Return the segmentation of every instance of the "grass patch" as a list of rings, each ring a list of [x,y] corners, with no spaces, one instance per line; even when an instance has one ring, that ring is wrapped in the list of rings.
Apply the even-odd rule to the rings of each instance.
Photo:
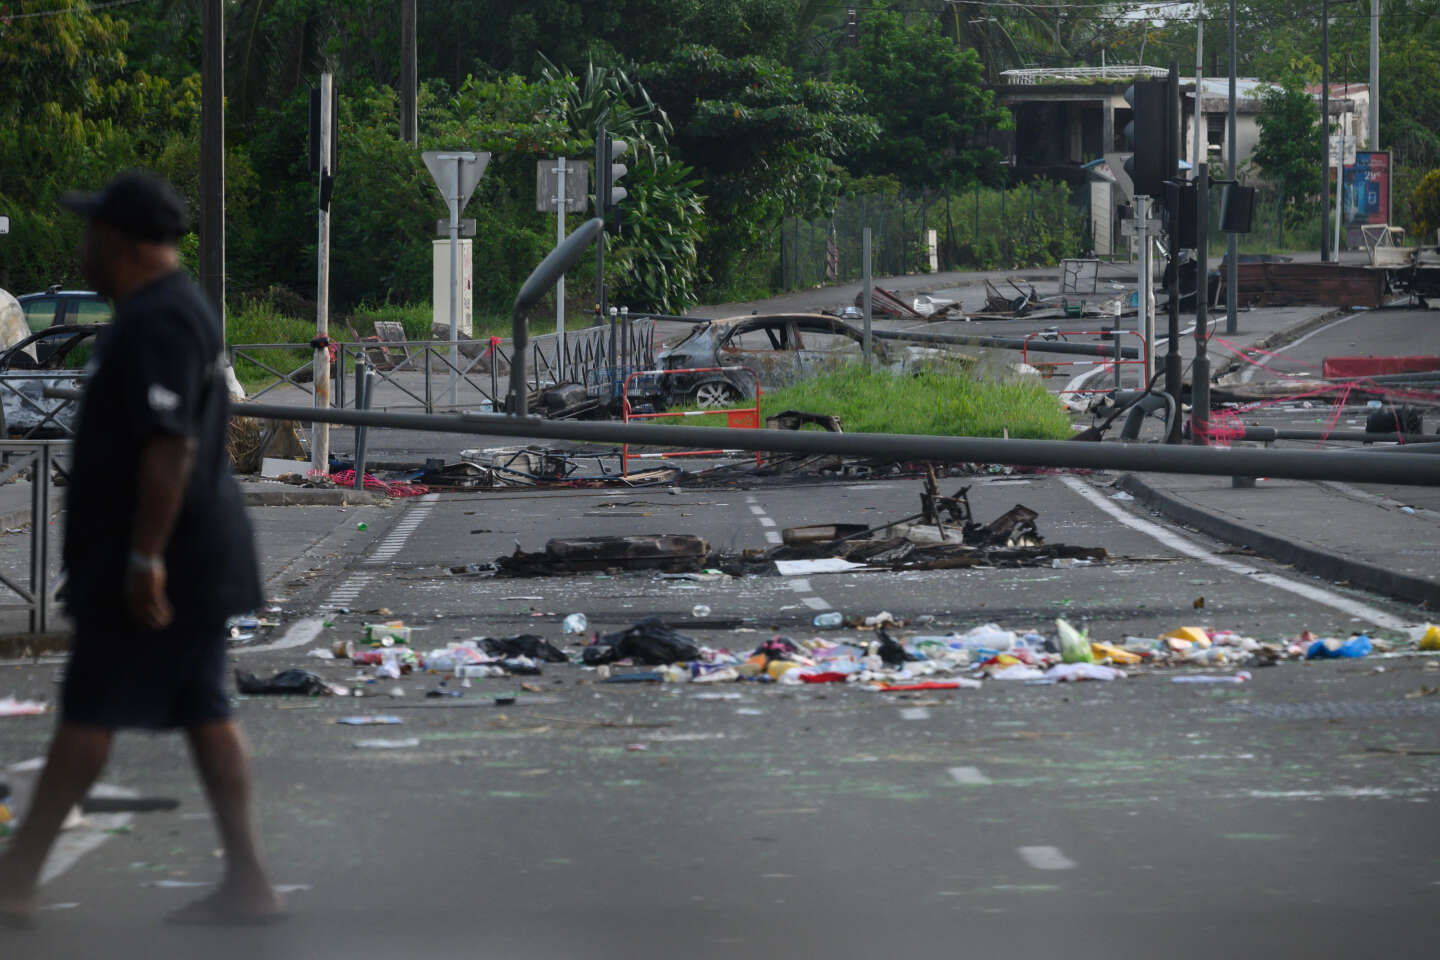
[[[949,436],[1000,437],[1006,433],[1013,438],[1063,439],[1072,436],[1070,421],[1057,399],[1037,381],[1019,377],[999,380],[945,368],[928,368],[903,374],[880,370],[866,372],[860,365],[851,365],[761,396],[762,415],[766,417],[788,410],[840,416],[844,431]],[[723,425],[721,418],[692,418],[685,425]]]

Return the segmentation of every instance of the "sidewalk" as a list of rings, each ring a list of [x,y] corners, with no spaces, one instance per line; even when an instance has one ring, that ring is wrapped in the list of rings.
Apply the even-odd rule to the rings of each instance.
[[[1129,475],[1122,476],[1118,485],[1150,509],[1212,537],[1252,549],[1262,555],[1316,575],[1440,610],[1440,488],[1379,485],[1354,485],[1329,481],[1259,480],[1254,488],[1233,488],[1229,478],[1165,474]]]

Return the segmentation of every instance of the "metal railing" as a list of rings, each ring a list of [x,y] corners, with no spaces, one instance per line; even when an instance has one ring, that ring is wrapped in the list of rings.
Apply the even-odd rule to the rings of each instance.
[[[347,376],[362,359],[375,375],[369,402],[373,409],[435,411],[457,409],[495,410],[503,408],[514,357],[513,340],[493,336],[487,340],[462,341],[457,361],[452,359],[449,340],[332,342],[332,407],[353,407],[356,401]],[[656,351],[655,325],[649,319],[635,319],[626,324],[626,332],[613,334],[608,326],[592,327],[568,333],[563,345],[554,333],[533,338],[526,347],[527,384],[535,392],[563,383],[584,383],[622,368],[611,360],[612,351],[631,365],[654,366]],[[250,395],[251,401],[273,394],[272,400],[291,389],[313,398],[313,364],[307,344],[227,344],[227,351],[232,367],[248,364],[275,380]],[[453,372],[459,390],[451,406],[447,385]],[[298,350],[307,354],[300,363]]]
[[[7,371],[0,379],[0,404],[4,405],[7,430],[15,428],[16,413],[25,414],[22,422],[38,417],[38,422],[28,425],[21,440],[32,440],[42,433],[53,433],[65,438],[74,438],[73,418],[78,414],[78,400],[45,395],[45,384],[82,388],[88,377],[59,371]],[[25,391],[25,385],[32,382],[39,385],[31,391]]]
[[[51,475],[58,462],[70,452],[71,440],[0,440],[0,484],[5,484],[28,468],[31,474],[29,571],[24,583],[0,570],[0,585],[19,598],[19,602],[0,602],[0,611],[20,610],[27,613],[30,633],[48,633],[57,588],[62,580],[59,574],[53,580],[49,574],[52,561],[50,519],[52,512]]]

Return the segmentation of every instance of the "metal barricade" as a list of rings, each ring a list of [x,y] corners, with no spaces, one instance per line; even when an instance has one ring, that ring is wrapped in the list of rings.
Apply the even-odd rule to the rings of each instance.
[[[701,416],[726,415],[728,427],[739,429],[760,429],[762,391],[756,371],[744,366],[634,371],[625,377],[622,394],[622,420],[627,423],[632,421]],[[755,393],[753,406],[686,411],[635,413],[631,409],[629,393],[631,383],[636,377],[710,372],[733,373],[746,373],[755,380]],[[711,456],[739,453],[743,451],[720,449],[703,450],[634,455],[638,459],[667,459],[691,456]],[[622,446],[622,475],[629,475],[629,442]],[[756,450],[755,457],[757,468],[762,464],[762,454]]]
[[[0,603],[0,611],[22,610],[28,613],[30,633],[48,633],[55,592],[59,585],[59,577],[52,583],[49,573],[52,560],[50,521],[54,506],[51,494],[51,475],[58,460],[70,453],[70,440],[0,440],[0,457],[5,465],[0,471],[0,484],[5,484],[26,468],[31,471],[30,508],[30,546],[28,583],[19,582],[0,569],[0,584],[18,597],[20,602]]]
[[[1118,386],[1121,367],[1138,364],[1140,377],[1139,386],[1142,390],[1150,376],[1147,345],[1143,336],[1139,331],[1119,328],[1101,330],[1054,330],[1033,332],[1025,336],[1022,345],[1022,362],[1029,365],[1028,352],[1031,339],[1076,336],[1103,336],[1112,338],[1112,356],[1098,356],[1094,359],[1054,361],[1043,361],[1047,367],[1113,365],[1116,370],[1116,385]],[[1122,359],[1118,356],[1121,351],[1119,334],[1134,336],[1140,343],[1137,359]],[[1069,393],[1083,393],[1106,392],[1111,388],[1090,388],[1065,391]]]

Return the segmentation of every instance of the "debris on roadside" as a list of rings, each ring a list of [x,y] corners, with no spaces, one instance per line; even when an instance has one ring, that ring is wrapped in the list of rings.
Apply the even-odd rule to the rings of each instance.
[[[236,670],[235,677],[238,692],[243,695],[292,695],[315,696],[349,696],[348,688],[328,682],[317,674],[297,669],[291,669],[276,674],[267,680],[245,671]]]
[[[0,697],[0,717],[35,716],[45,714],[49,705],[42,701],[26,700],[19,700],[12,696]]]

